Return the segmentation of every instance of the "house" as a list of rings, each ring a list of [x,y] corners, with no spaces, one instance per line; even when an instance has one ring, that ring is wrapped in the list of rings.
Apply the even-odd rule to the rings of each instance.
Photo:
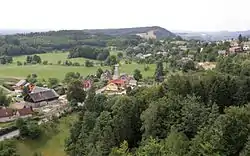
[[[179,46],[178,48],[182,50],[183,51],[187,51],[188,50],[187,46]]]
[[[250,49],[249,45],[244,45],[243,48],[244,51],[246,51],[250,50]]]
[[[128,77],[129,78],[127,74],[126,73],[122,73],[121,75],[120,73],[120,79],[124,81],[128,81]]]
[[[85,80],[83,83],[83,88],[86,90],[90,89],[92,86],[91,80]]]
[[[31,87],[30,90],[31,93],[36,93],[44,91],[46,91],[50,90],[50,89],[42,87],[34,86],[35,87]]]
[[[19,82],[15,84],[14,88],[16,89],[14,90],[22,90],[25,85],[26,85],[27,81],[25,80],[20,80]]]
[[[119,87],[124,87],[125,85],[125,81],[121,79],[117,79],[109,81],[109,83],[113,83],[117,85]]]
[[[0,122],[4,122],[13,121],[14,120],[13,115],[14,115],[14,111],[12,109],[8,108],[3,108],[1,109],[0,110]]]
[[[16,117],[21,118],[25,118],[32,117],[33,112],[32,107],[30,107],[26,108],[18,109],[16,112]]]
[[[238,47],[239,45],[237,41],[232,41],[230,44],[231,47]]]
[[[158,55],[167,56],[167,52],[157,52],[156,54]]]
[[[119,91],[118,85],[114,83],[109,83],[106,87],[105,91],[110,91],[115,92]]]
[[[153,55],[151,54],[147,54],[143,55],[143,57],[144,59],[149,57]]]
[[[56,104],[58,101],[59,96],[53,89],[49,89],[40,87],[38,88],[37,88],[26,96],[24,98],[25,103],[26,101],[26,106],[30,106],[34,108],[40,107],[43,106],[50,104]]]
[[[141,53],[140,53],[136,55],[136,58],[143,58],[143,54]]]
[[[137,80],[130,79],[132,80],[129,81],[129,86],[132,86],[133,87],[137,86]]]
[[[218,53],[220,55],[227,55],[227,51],[225,50],[219,50]]]
[[[239,46],[235,46],[237,47],[233,47],[229,48],[229,52],[232,54],[242,52],[244,50]]]

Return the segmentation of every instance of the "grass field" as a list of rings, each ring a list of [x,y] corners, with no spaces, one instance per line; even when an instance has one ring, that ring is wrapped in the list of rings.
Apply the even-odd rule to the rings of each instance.
[[[61,62],[68,60],[72,62],[79,62],[80,64],[84,64],[85,60],[88,60],[84,58],[75,58],[69,59],[67,58],[69,53],[70,52],[65,52],[57,51],[59,52],[48,53],[40,54],[36,54],[41,57],[42,61],[46,60],[49,63],[57,64],[58,61],[63,61]],[[13,58],[13,62],[15,65],[17,61],[21,61],[22,62],[26,61],[26,57],[28,56],[24,55],[22,56],[15,57]],[[91,60],[94,61],[96,60]]]
[[[42,137],[41,139],[32,141],[34,140],[19,141],[17,142],[17,146],[18,154],[21,156],[33,156],[34,151],[35,152],[39,152],[42,153],[43,156],[66,156],[66,154],[64,151],[64,143],[65,139],[69,136],[70,123],[72,124],[77,119],[77,115],[75,114],[65,117],[61,118],[58,127],[59,133],[49,137]]]
[[[55,65],[35,65],[17,66],[16,63],[18,61],[24,62],[26,58],[26,56],[22,56],[14,57],[13,60],[13,64],[0,66],[0,77],[9,78],[24,78],[28,75],[33,73],[37,73],[38,77],[42,79],[55,78],[62,80],[67,72],[78,72],[83,76],[84,76],[95,73],[99,67],[87,67],[79,66],[79,67],[56,65],[59,60],[63,61],[67,60],[67,56],[68,54],[69,53],[65,52],[64,53],[60,52],[61,53],[53,53],[39,54],[42,60],[46,60],[50,63],[52,63]],[[122,73],[133,74],[134,69],[140,69],[144,77],[154,76],[153,75],[155,69],[155,65],[150,65],[150,70],[146,72],[144,70],[144,65],[140,64],[132,63],[134,64],[122,64],[120,68],[120,72]],[[75,58],[73,59],[69,59],[73,62],[78,62],[83,65],[86,59],[82,58]],[[110,67],[101,67],[103,70],[108,69],[110,69]]]

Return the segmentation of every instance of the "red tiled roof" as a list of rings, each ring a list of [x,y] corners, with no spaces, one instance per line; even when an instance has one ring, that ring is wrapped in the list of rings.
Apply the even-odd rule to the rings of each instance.
[[[109,81],[109,83],[122,84],[126,83],[125,82],[125,81],[120,79],[117,79]]]
[[[17,110],[17,112],[21,115],[19,116],[23,116],[33,114],[33,112],[31,108],[25,108],[21,109]]]
[[[4,109],[0,109],[0,118],[5,117],[9,117],[13,116],[13,112],[14,112],[12,109],[8,108]]]

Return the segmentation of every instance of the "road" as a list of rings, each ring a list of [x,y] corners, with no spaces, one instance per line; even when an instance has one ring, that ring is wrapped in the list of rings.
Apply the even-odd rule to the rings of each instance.
[[[10,139],[14,137],[19,136],[20,132],[19,130],[14,130],[16,131],[13,131],[4,135],[0,136],[0,141],[2,141],[6,139]]]

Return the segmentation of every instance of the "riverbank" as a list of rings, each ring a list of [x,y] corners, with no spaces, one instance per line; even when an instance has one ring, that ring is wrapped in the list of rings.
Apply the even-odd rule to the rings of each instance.
[[[19,155],[22,156],[32,156],[36,152],[40,153],[45,156],[66,156],[66,154],[64,151],[64,145],[65,139],[69,136],[69,132],[71,125],[75,122],[77,118],[77,114],[72,114],[65,117],[62,117],[59,121],[59,122],[56,126],[56,130],[45,136],[42,136],[40,139],[36,140],[28,140],[20,141],[22,140],[17,140],[17,150]]]

